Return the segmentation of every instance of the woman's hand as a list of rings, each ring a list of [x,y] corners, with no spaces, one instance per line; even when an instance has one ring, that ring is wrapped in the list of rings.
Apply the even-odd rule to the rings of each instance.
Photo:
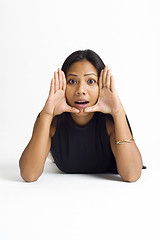
[[[124,110],[118,95],[115,88],[115,84],[113,76],[111,76],[111,71],[112,70],[108,69],[108,66],[104,66],[106,67],[102,70],[101,71],[99,79],[99,97],[97,102],[94,106],[84,109],[84,112],[93,112],[97,111],[110,114],[113,116],[118,113]]]
[[[50,115],[53,117],[60,114],[64,112],[68,112],[79,113],[79,110],[75,108],[68,105],[66,101],[65,94],[66,84],[66,80],[64,72],[60,70],[60,68],[59,67],[58,72],[54,72],[54,80],[52,77],[51,81],[49,95],[46,102],[42,112]]]

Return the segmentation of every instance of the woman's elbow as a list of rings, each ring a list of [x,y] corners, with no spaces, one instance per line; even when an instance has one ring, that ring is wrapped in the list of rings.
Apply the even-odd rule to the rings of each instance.
[[[124,182],[136,182],[141,176],[141,171],[133,174],[129,174],[126,176],[121,176]]]
[[[20,174],[23,180],[27,182],[33,182],[37,181],[40,176],[35,176],[37,175],[33,174],[26,173],[22,171],[20,171]]]

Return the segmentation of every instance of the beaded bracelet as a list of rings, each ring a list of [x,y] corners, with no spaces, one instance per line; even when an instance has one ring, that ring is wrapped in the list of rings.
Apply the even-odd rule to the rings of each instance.
[[[134,138],[130,137],[132,138],[130,138],[127,140],[119,140],[115,141],[115,144],[119,144],[130,143],[134,141]]]

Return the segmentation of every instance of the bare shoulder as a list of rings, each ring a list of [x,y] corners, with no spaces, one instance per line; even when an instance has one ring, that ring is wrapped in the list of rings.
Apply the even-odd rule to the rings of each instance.
[[[52,121],[50,129],[50,136],[53,137],[55,133],[57,124],[57,115]]]
[[[114,130],[114,122],[112,116],[108,114],[106,117],[106,127],[108,135],[111,136],[111,134]]]

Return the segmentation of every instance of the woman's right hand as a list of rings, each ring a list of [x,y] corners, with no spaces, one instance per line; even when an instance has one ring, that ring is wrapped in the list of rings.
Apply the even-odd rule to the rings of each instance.
[[[48,114],[53,117],[62,113],[65,112],[79,113],[79,110],[75,108],[68,105],[66,101],[65,93],[66,87],[66,80],[64,72],[59,69],[61,68],[58,68],[58,72],[54,72],[54,78],[51,79],[50,89],[48,98],[42,111],[43,113]]]

